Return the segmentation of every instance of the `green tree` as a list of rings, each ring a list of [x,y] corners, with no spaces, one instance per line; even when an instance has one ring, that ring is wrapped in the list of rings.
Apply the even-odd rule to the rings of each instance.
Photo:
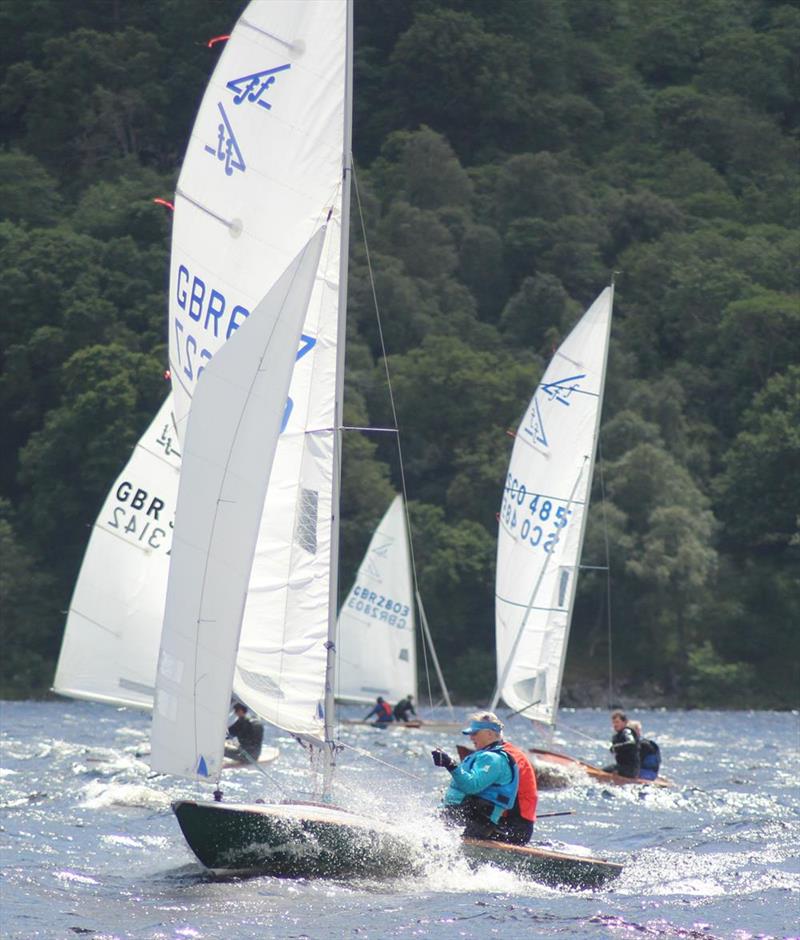
[[[526,46],[516,40],[491,34],[474,16],[445,9],[418,14],[409,29],[398,39],[391,56],[392,84],[395,91],[394,110],[403,125],[411,129],[425,123],[447,137],[459,155],[469,157],[485,146],[485,142],[500,139],[510,142],[523,142],[528,128],[527,104],[531,80]]]
[[[59,218],[61,210],[61,198],[58,192],[56,181],[34,157],[16,150],[8,152],[0,152],[0,203],[4,217],[15,223],[23,222],[31,226],[45,226],[55,223]]]
[[[143,354],[112,344],[88,347],[72,355],[62,368],[64,403],[48,412],[42,429],[33,433],[20,453],[20,481],[27,491],[21,510],[33,547],[49,567],[63,576],[73,576],[86,538],[87,528],[95,517],[99,503],[158,406],[164,391],[158,363]]]
[[[2,620],[1,638],[4,654],[0,663],[0,695],[4,698],[28,697],[32,694],[44,694],[52,679],[52,663],[58,646],[54,641],[61,618],[56,587],[52,578],[40,568],[16,535],[10,504],[5,500],[0,500],[0,612]]]
[[[742,428],[723,460],[723,471],[715,481],[716,500],[719,513],[725,524],[725,542],[736,554],[754,550],[785,549],[797,533],[797,518],[800,513],[800,367],[792,365],[785,372],[771,377],[743,417]]]

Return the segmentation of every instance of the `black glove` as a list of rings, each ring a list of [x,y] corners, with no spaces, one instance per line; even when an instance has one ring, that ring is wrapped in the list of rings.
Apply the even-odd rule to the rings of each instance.
[[[440,749],[436,749],[431,752],[434,765],[438,767],[443,767],[451,772],[456,768],[457,764],[448,754]]]

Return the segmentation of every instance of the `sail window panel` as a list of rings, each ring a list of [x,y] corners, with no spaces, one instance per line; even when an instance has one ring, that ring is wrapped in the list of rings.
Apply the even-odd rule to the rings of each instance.
[[[300,498],[297,525],[297,540],[304,550],[311,554],[316,554],[317,546],[318,493],[314,490],[302,489]]]

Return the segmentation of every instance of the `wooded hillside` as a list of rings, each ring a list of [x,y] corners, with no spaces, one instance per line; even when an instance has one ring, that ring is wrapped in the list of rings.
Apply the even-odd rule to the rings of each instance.
[[[358,187],[397,402],[421,590],[448,681],[465,701],[484,701],[493,684],[494,552],[510,437],[554,347],[617,270],[616,302],[601,442],[584,564],[604,566],[609,545],[615,669],[623,687],[658,685],[678,704],[785,706],[797,702],[800,619],[800,210],[800,7],[775,0],[356,0],[355,146]],[[220,51],[205,42],[231,29],[244,0],[5,0],[0,8],[0,213],[0,403],[4,433],[0,463],[3,635],[0,694],[40,694],[51,682],[66,610],[88,534],[105,494],[166,393],[166,318],[170,217],[152,198],[170,199],[196,109]],[[359,213],[354,191],[347,358],[346,422],[384,426],[391,420]],[[350,434],[346,441],[342,591],[400,480],[392,443]],[[580,580],[568,664],[571,681],[606,677],[606,575],[587,571]]]

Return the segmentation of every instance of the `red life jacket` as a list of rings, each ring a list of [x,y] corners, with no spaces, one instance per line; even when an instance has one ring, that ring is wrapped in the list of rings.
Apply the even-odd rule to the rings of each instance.
[[[519,772],[519,784],[516,807],[521,817],[532,822],[536,820],[536,809],[538,798],[537,784],[534,770],[529,760],[524,752],[514,745],[508,742],[503,742],[502,748],[516,761]]]
[[[379,703],[382,709],[383,709],[384,715],[393,718],[393,710],[391,705],[388,702],[384,701]]]

